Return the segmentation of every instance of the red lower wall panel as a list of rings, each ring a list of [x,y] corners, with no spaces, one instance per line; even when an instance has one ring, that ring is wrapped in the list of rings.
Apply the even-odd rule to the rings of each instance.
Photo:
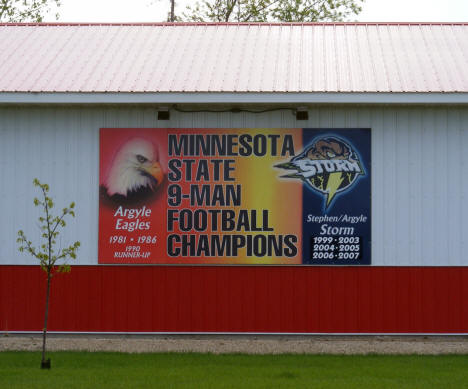
[[[205,266],[74,266],[70,274],[61,274],[53,278],[49,322],[49,330],[57,331],[136,332],[256,332],[321,333],[468,333],[468,267],[265,267],[255,266],[237,267]],[[45,274],[36,266],[0,266],[0,331],[39,331],[43,326],[43,313],[45,297]]]

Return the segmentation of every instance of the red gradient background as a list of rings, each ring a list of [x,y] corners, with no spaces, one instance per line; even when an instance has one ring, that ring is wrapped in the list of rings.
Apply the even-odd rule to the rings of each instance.
[[[167,188],[167,179],[158,189],[155,196],[145,204],[151,211],[151,229],[143,231],[134,231],[116,230],[115,226],[117,218],[113,215],[119,206],[100,200],[99,215],[99,230],[98,253],[99,263],[155,263],[154,257],[159,258],[165,257],[165,234],[160,233],[166,229],[165,217],[167,206],[166,194]],[[100,186],[104,185],[115,157],[121,147],[130,140],[136,138],[141,138],[153,144],[158,152],[158,159],[166,177],[167,175],[167,134],[165,130],[151,129],[138,129],[137,133],[134,129],[101,129],[100,136]],[[148,258],[135,260],[127,258],[114,258],[114,251],[124,252],[127,246],[140,246],[141,252],[150,252],[153,254]],[[158,245],[144,244],[137,244],[138,236],[158,236]],[[111,236],[124,236],[128,239],[125,244],[110,244]],[[123,217],[122,220],[131,222],[136,220]],[[124,206],[124,208],[141,208],[143,204],[134,207]],[[147,222],[147,217],[142,219]],[[133,243],[129,240],[133,238]]]

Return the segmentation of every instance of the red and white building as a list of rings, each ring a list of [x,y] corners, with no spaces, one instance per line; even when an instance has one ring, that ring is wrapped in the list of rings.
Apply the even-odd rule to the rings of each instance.
[[[58,206],[76,200],[78,217],[69,223],[63,238],[82,241],[71,273],[53,278],[49,322],[49,330],[64,332],[167,333],[315,333],[468,334],[468,24],[463,23],[212,24],[190,24],[2,24],[0,32],[0,332],[25,332],[42,330],[46,276],[30,256],[17,250],[16,235],[19,228],[36,238],[33,177],[49,184]],[[98,263],[99,172],[99,128],[370,128],[372,133],[372,264],[368,266],[206,265],[104,265]],[[298,108],[308,113],[308,120],[298,120],[292,113]],[[158,120],[158,111],[169,111],[169,120]]]

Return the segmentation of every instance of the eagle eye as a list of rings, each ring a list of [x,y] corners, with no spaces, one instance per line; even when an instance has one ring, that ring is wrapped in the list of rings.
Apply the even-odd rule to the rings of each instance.
[[[139,163],[144,163],[148,161],[149,160],[145,157],[141,155],[136,155],[136,157]]]

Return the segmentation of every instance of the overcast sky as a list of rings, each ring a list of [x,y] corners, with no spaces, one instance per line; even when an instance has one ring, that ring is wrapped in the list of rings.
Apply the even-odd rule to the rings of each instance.
[[[60,16],[59,22],[157,22],[165,20],[170,4],[170,0],[62,0],[62,6],[59,10]],[[423,21],[442,22],[468,22],[468,0],[365,0],[362,13],[355,18],[358,21],[398,21],[419,22]],[[176,0],[177,7],[180,11],[185,5],[195,2],[190,0]],[[53,15],[49,14],[44,21],[55,21]]]

